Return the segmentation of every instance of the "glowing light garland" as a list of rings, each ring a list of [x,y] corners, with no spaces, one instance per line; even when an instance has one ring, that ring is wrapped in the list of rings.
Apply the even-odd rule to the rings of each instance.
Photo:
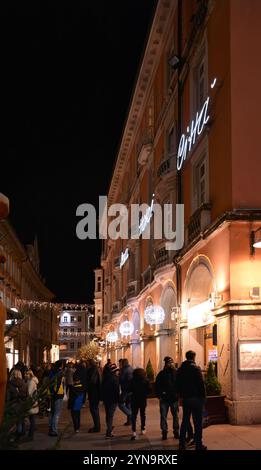
[[[134,331],[134,327],[133,323],[127,320],[120,324],[119,330],[121,335],[124,336],[130,336],[132,335]]]
[[[158,325],[163,323],[165,318],[165,314],[164,310],[161,306],[157,305],[150,305],[145,309],[144,316],[145,320],[147,324],[152,325]]]

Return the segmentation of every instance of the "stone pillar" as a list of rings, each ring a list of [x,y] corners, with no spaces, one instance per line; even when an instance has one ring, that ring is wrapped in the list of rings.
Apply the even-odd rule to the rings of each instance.
[[[133,368],[142,367],[143,367],[143,363],[141,355],[141,345],[140,340],[131,340],[131,360]]]

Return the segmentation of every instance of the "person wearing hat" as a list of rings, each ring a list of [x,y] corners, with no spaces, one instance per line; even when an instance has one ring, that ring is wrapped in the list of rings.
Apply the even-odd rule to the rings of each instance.
[[[162,433],[162,441],[167,439],[168,429],[167,416],[170,408],[173,418],[173,434],[175,439],[179,439],[179,428],[178,409],[179,411],[178,402],[178,398],[176,378],[177,373],[175,368],[173,359],[169,356],[167,356],[163,359],[165,364],[163,370],[160,371],[156,378],[155,384],[157,397],[159,398],[160,410],[160,425]]]
[[[102,389],[102,399],[104,404],[106,417],[106,424],[107,428],[105,437],[108,439],[114,437],[112,433],[113,425],[113,419],[119,400],[120,395],[119,380],[118,373],[119,375],[119,369],[115,363],[111,363],[107,369],[106,374],[103,375],[102,386],[101,391]]]

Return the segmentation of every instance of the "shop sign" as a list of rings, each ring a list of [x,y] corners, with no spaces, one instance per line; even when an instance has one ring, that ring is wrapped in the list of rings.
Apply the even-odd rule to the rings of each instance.
[[[248,341],[240,341],[238,345],[238,363],[240,371],[261,371],[261,341],[250,340]]]
[[[188,154],[192,149],[197,139],[201,134],[205,128],[210,118],[209,113],[209,107],[210,97],[208,97],[204,103],[201,109],[197,112],[195,117],[187,128],[186,133],[182,134],[181,138],[180,138],[177,156],[177,170],[180,171],[186,159]],[[216,77],[211,84],[211,89],[213,89],[217,82]]]
[[[211,349],[213,350],[209,350],[208,353],[208,361],[217,362],[218,358],[218,356],[217,349]]]
[[[211,324],[215,321],[215,317],[211,311],[211,310],[214,306],[213,302],[210,300],[206,300],[208,301],[203,302],[188,309],[187,318],[188,323],[188,327],[189,329],[193,329],[205,326]]]

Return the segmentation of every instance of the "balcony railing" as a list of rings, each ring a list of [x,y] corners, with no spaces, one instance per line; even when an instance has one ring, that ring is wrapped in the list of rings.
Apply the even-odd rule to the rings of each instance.
[[[131,281],[133,282],[129,282],[127,288],[127,300],[131,300],[129,299],[136,297],[138,294],[138,281]]]
[[[155,259],[156,257],[155,265],[155,269],[158,269],[172,263],[172,258],[173,254],[170,250],[166,250],[165,245],[165,243],[155,250]]]
[[[121,301],[117,301],[113,303],[112,314],[118,314],[120,312],[121,308]]]
[[[206,203],[201,205],[199,209],[198,208],[190,218],[188,226],[188,243],[190,243],[202,233],[209,225],[211,221],[211,215],[210,211],[211,209],[211,205]]]
[[[140,165],[144,165],[147,161],[149,155],[152,149],[153,143],[154,132],[153,127],[147,127],[143,132],[139,141],[137,145],[137,156],[138,162]]]
[[[152,270],[150,265],[142,275],[143,283],[143,288],[145,287],[152,282]]]
[[[169,158],[163,160],[161,163],[158,168],[157,175],[160,178],[164,178],[164,176],[168,174],[175,169],[176,156],[171,155]]]

